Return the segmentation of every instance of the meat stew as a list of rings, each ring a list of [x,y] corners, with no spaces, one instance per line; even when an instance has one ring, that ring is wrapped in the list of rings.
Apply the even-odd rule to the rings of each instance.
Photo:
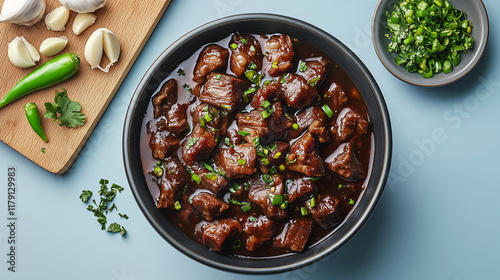
[[[187,236],[210,249],[232,255],[248,257],[275,257],[292,252],[300,252],[318,243],[338,227],[354,207],[368,180],[372,154],[373,140],[369,118],[364,101],[350,78],[333,60],[314,47],[284,34],[241,34],[235,33],[223,40],[206,45],[184,62],[168,77],[153,96],[144,119],[141,153],[144,170],[151,193],[165,216]]]

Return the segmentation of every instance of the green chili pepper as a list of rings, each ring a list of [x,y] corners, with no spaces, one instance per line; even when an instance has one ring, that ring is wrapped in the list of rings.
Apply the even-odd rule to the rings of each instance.
[[[68,53],[57,57],[49,61],[26,76],[14,86],[0,102],[0,108],[34,91],[45,88],[64,81],[73,76],[80,69],[80,59],[78,55],[73,53]]]
[[[41,117],[40,117],[37,105],[34,103],[27,103],[24,107],[26,116],[28,120],[29,123],[35,132],[41,137],[44,142],[48,142],[48,139],[41,125]]]

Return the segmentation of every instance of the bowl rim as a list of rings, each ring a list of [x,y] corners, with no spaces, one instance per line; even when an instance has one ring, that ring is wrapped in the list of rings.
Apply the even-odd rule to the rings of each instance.
[[[481,19],[480,23],[473,23],[474,27],[481,26],[480,37],[481,40],[475,40],[476,48],[472,50],[473,56],[468,64],[461,69],[455,70],[443,79],[434,79],[432,78],[426,79],[422,77],[417,73],[408,73],[405,68],[396,64],[392,59],[388,59],[386,47],[377,40],[377,31],[383,29],[376,23],[384,22],[385,12],[381,6],[389,1],[394,1],[398,2],[398,0],[379,0],[376,6],[373,14],[371,31],[372,35],[372,43],[379,60],[390,73],[401,81],[417,86],[428,87],[438,87],[451,84],[459,80],[464,77],[474,69],[481,59],[483,55],[489,39],[489,17],[485,6],[482,0],[466,0],[478,5],[477,10]],[[425,81],[427,83],[421,83]]]
[[[319,28],[300,20],[286,16],[266,13],[247,13],[229,16],[211,21],[190,31],[178,39],[163,51],[148,69],[135,90],[126,113],[123,131],[123,158],[127,179],[137,204],[148,221],[157,232],[172,246],[189,257],[208,266],[226,271],[250,274],[269,274],[293,270],[303,267],[326,257],[341,247],[357,233],[367,221],[374,210],[383,192],[389,173],[392,151],[392,133],[388,110],[382,94],[375,80],[367,68],[355,54],[341,42],[333,36]],[[220,259],[225,260],[232,259],[241,264],[246,260],[242,258],[237,258],[226,255],[215,260],[206,257],[207,252],[203,255],[192,250],[179,242],[161,226],[157,216],[149,209],[144,196],[144,187],[139,185],[136,180],[145,181],[142,169],[134,171],[133,160],[138,157],[131,148],[135,144],[131,142],[131,126],[136,115],[141,116],[141,124],[144,112],[137,112],[137,105],[145,91],[146,87],[154,72],[158,70],[169,54],[179,48],[189,38],[208,30],[227,24],[233,24],[237,22],[247,22],[250,21],[271,21],[293,26],[304,31],[312,32],[326,39],[344,54],[348,60],[356,66],[356,71],[363,75],[364,80],[371,89],[380,116],[377,115],[378,120],[382,125],[380,134],[383,139],[383,146],[380,151],[381,163],[376,169],[380,169],[380,177],[369,192],[373,192],[369,197],[363,193],[360,200],[366,199],[364,210],[357,214],[358,218],[349,228],[336,242],[324,248],[318,245],[308,250],[320,247],[314,255],[307,255],[291,259],[296,261],[271,267],[236,266],[220,262]],[[153,201],[150,194],[146,187],[149,196],[149,200]],[[287,259],[288,257],[276,258],[277,259]],[[294,255],[299,256],[306,252]]]

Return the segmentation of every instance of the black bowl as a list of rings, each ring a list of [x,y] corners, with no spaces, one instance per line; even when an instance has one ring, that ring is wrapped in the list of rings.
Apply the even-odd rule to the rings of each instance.
[[[144,76],[133,96],[125,120],[123,140],[124,163],[129,183],[138,205],[147,219],[156,231],[173,246],[188,256],[204,264],[227,271],[258,274],[282,272],[306,266],[327,256],[341,247],[361,229],[373,211],[383,191],[389,172],[392,148],[391,129],[386,105],[377,83],[359,58],[343,44],[331,35],[307,23],[287,17],[268,14],[243,14],[224,18],[206,24],[186,34],[166,49],[152,65]],[[146,183],[141,161],[140,146],[141,125],[151,97],[163,80],[183,61],[188,58],[204,44],[220,40],[237,31],[243,33],[284,33],[315,46],[331,57],[338,65],[342,67],[353,80],[364,99],[373,125],[374,145],[374,154],[369,183],[354,208],[340,227],[319,244],[300,253],[265,260],[240,258],[211,251],[188,238],[169,222],[157,208]]]

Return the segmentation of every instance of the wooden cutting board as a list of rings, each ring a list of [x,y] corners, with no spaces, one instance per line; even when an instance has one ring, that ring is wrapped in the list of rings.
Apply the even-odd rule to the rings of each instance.
[[[29,27],[6,23],[0,23],[0,96],[1,99],[14,85],[26,75],[52,58],[41,54],[41,59],[35,66],[27,69],[18,68],[11,64],[7,56],[8,43],[18,36],[23,36],[38,49],[43,40],[49,37],[55,37],[64,36],[68,37],[68,45],[61,53],[73,52],[80,55],[81,63],[80,71],[68,81],[28,95],[0,109],[0,140],[4,142],[43,168],[53,173],[62,174],[68,170],[81,150],[108,106],[170,2],[170,0],[108,0],[105,6],[93,13],[98,17],[95,23],[77,37],[72,31],[72,23],[77,13],[71,12],[65,31],[57,32],[48,30],[43,20],[35,25]],[[107,28],[114,32],[119,39],[121,50],[119,61],[110,70],[108,74],[96,69],[91,69],[84,57],[84,47],[89,36],[97,29],[102,27]],[[80,102],[83,112],[86,116],[85,124],[77,128],[60,127],[57,123],[43,117],[45,110],[44,102],[54,102],[55,90],[65,88],[71,100]],[[37,104],[42,118],[42,125],[49,139],[48,144],[43,141],[31,128],[25,116],[23,107],[28,102],[33,102]],[[59,0],[46,0],[48,13],[60,5]],[[108,60],[104,56],[100,66],[108,65]]]

